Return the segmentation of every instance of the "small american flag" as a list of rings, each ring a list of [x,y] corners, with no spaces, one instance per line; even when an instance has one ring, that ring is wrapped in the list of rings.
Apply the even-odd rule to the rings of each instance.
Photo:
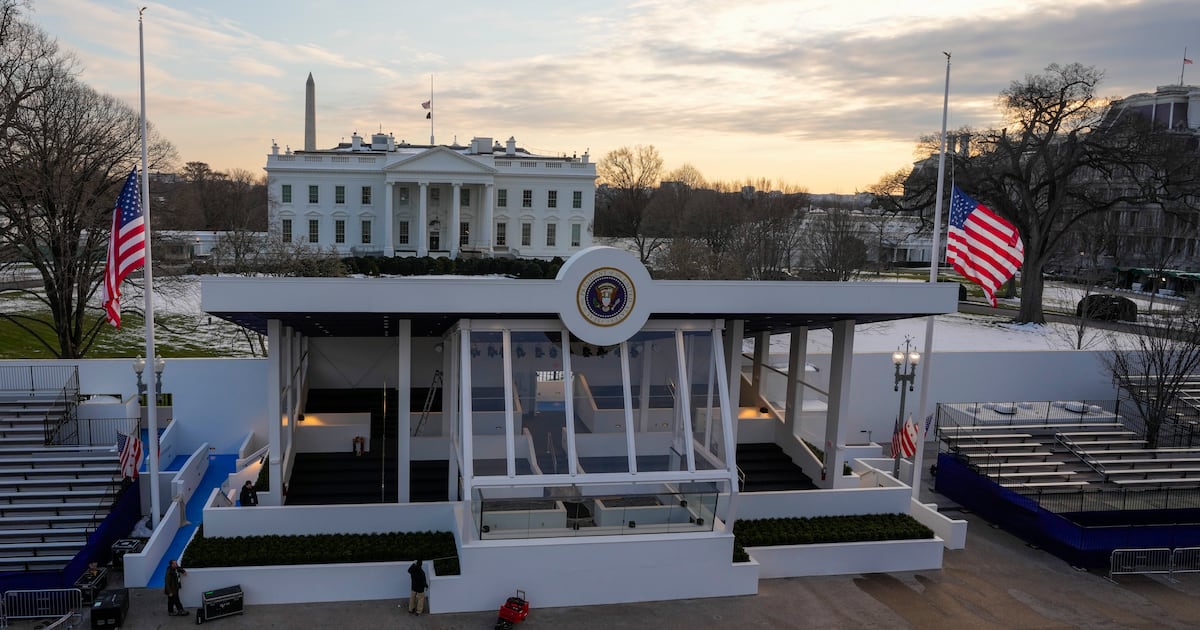
[[[120,454],[120,462],[121,472],[124,477],[128,477],[134,479],[138,479],[138,472],[143,456],[142,442],[137,436],[128,436],[124,434],[118,434],[117,441],[117,448]]]
[[[116,327],[120,328],[120,285],[130,272],[144,265],[145,237],[145,228],[139,193],[136,167],[127,178],[114,210],[112,232],[107,252],[102,290],[102,301],[107,320]]]
[[[1016,227],[955,187],[953,189],[947,238],[947,261],[967,279],[981,286],[991,305],[996,306],[995,292],[1004,282],[1013,277],[1023,263],[1023,246]]]

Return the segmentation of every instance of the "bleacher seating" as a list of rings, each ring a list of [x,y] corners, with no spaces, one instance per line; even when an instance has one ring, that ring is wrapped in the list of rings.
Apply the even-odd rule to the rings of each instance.
[[[1147,448],[1144,440],[1118,422],[1093,422],[1006,424],[988,424],[938,427],[938,436],[946,448],[967,462],[980,473],[1004,487],[1019,489],[1076,491],[1086,487],[1109,487],[1200,486],[1200,448]]]
[[[114,446],[88,447],[46,445],[46,419],[62,418],[68,411],[67,405],[50,397],[0,395],[0,572],[60,570],[86,545],[88,535],[106,516],[121,486],[119,458]]]

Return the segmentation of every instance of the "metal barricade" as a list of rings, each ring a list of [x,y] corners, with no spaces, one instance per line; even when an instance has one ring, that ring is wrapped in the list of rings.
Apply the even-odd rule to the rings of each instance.
[[[1193,573],[1200,572],[1200,547],[1186,547],[1184,548],[1176,548],[1172,555],[1172,573]]]
[[[4,598],[4,615],[6,620],[58,618],[76,613],[82,606],[82,593],[78,588],[69,589],[21,590],[11,590],[6,592]]]
[[[1110,557],[1109,580],[1115,575],[1124,574],[1170,574],[1172,569],[1172,550],[1168,548],[1150,548],[1148,549],[1114,549]]]

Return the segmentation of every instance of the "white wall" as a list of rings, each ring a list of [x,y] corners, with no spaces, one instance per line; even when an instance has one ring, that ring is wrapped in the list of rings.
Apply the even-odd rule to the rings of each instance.
[[[228,537],[262,535],[305,535],[329,533],[367,533],[390,532],[445,531],[455,530],[452,505],[443,503],[379,504],[349,506],[341,505],[307,506],[262,506],[253,507],[206,507],[204,511],[205,535],[211,537]]]
[[[933,357],[928,413],[933,413],[938,402],[991,401],[1116,400],[1117,390],[1103,359],[1111,353],[1099,351],[992,351],[988,352],[937,352]],[[872,440],[883,443],[890,440],[894,419],[899,409],[899,393],[894,391],[894,370],[890,353],[855,354],[853,363],[849,418],[846,434],[850,442],[866,441],[860,430],[871,430]],[[918,371],[915,391],[907,393],[906,412],[917,419],[923,372]],[[808,360],[820,369],[818,379],[828,379],[829,355],[809,355]],[[782,392],[767,392],[770,400],[784,400],[787,396]],[[802,432],[806,437],[811,431],[806,426]],[[783,384],[783,378],[768,381]],[[823,420],[819,429],[823,436]],[[826,388],[827,382],[817,386]]]

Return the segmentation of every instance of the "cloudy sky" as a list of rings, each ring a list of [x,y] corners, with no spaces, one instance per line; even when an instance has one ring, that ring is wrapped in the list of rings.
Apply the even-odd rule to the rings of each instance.
[[[430,129],[419,103],[429,98],[432,74],[436,141],[466,143],[474,136],[515,137],[522,147],[545,154],[589,153],[596,159],[623,145],[653,144],[671,169],[690,162],[710,179],[766,178],[822,192],[856,192],[912,162],[915,138],[940,128],[945,61],[941,51],[952,51],[950,127],[997,124],[996,95],[1009,84],[1052,63],[1080,62],[1104,70],[1103,96],[1123,96],[1179,81],[1184,46],[1200,57],[1200,15],[1194,0],[802,0],[626,0],[595,2],[488,1],[466,2],[252,0],[160,3],[127,1],[34,0],[31,18],[81,59],[83,80],[136,106],[138,101],[137,8],[146,5],[147,114],[178,148],[182,161],[205,161],[218,170],[242,168],[260,173],[271,145],[303,147],[304,83],[309,72],[316,78],[318,147],[381,130],[413,143],[428,142]],[[1200,63],[1184,81],[1200,84]]]

